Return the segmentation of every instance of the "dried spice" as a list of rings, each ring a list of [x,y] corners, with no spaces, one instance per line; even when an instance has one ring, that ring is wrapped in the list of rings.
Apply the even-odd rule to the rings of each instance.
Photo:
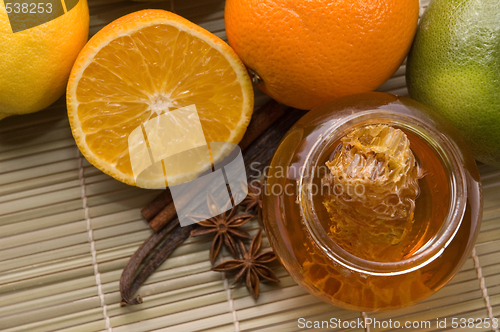
[[[266,281],[279,282],[279,280],[271,269],[265,265],[275,260],[277,255],[272,251],[258,253],[260,249],[262,241],[262,229],[258,233],[253,239],[247,252],[244,244],[238,240],[241,255],[241,259],[233,259],[225,261],[212,268],[212,270],[220,272],[234,272],[238,271],[234,278],[232,286],[244,278],[247,287],[255,299],[257,299],[259,292],[259,287],[261,280]]]
[[[133,255],[123,270],[120,280],[120,291],[122,298],[121,306],[129,304],[138,304],[142,303],[142,299],[139,295],[135,298],[132,297],[146,279],[171,255],[174,250],[188,238],[192,230],[198,226],[192,225],[181,227],[177,219],[173,220],[159,232],[151,235]]]
[[[257,215],[261,225],[263,221],[262,210],[262,193],[264,182],[264,178],[260,181],[253,181],[249,183],[248,188],[248,193],[244,200],[239,204],[245,207],[246,212],[253,210],[253,212]]]
[[[141,210],[141,213],[148,222],[152,221],[166,206],[172,205],[173,199],[170,190],[168,188],[165,190],[146,206]],[[167,221],[170,222],[172,218]]]
[[[120,290],[123,300],[121,305],[142,303],[141,297],[132,298],[132,296],[161,263],[167,259],[172,253],[178,247],[189,237],[192,230],[197,228],[198,224],[180,227],[176,215],[175,207],[168,188],[141,211],[143,215],[155,233],[148,238],[131,258],[124,270],[120,282]],[[290,110],[285,113],[282,107],[275,101],[270,101],[255,112],[244,136],[239,144],[244,153],[247,176],[252,177],[252,173],[248,167],[253,163],[259,164],[258,171],[262,171],[263,167],[268,164],[274,152],[273,147],[277,146],[285,132],[301,117],[305,114],[305,111],[297,110]]]
[[[238,206],[234,206],[233,208],[219,215],[207,219],[198,223],[200,227],[195,229],[191,232],[191,236],[198,236],[208,234],[215,233],[210,250],[210,260],[212,264],[217,257],[223,244],[226,246],[234,257],[238,257],[237,245],[235,240],[238,238],[252,238],[246,231],[236,229],[248,222],[253,216],[252,214],[237,214]],[[207,203],[210,209],[211,204],[209,198]]]

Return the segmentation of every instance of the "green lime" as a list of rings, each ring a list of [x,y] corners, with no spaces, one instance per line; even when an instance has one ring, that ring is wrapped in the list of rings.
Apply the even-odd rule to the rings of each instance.
[[[433,0],[422,17],[407,63],[407,84],[411,97],[433,109],[444,117],[457,129],[468,144],[477,160],[487,164],[500,166],[500,8],[498,0]]]

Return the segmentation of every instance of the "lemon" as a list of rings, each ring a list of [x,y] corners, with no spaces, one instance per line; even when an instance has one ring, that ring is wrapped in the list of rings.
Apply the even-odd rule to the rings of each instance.
[[[8,7],[0,0],[0,119],[15,114],[23,114],[35,112],[45,108],[61,97],[65,90],[71,68],[78,54],[88,40],[89,18],[87,0],[79,0],[75,6],[65,13],[60,7],[60,16],[49,20],[45,23],[36,25],[38,21],[42,22],[50,10],[53,15],[57,9],[53,5],[49,6],[44,3],[26,20],[20,23],[21,18],[12,15],[17,9],[10,3]],[[30,28],[14,32],[21,23]],[[12,22],[8,19],[11,14]],[[9,16],[6,11],[10,11]]]
[[[500,166],[500,8],[497,0],[433,0],[422,18],[407,63],[407,84],[411,97],[435,110],[457,128],[472,151],[477,160],[487,164]]]

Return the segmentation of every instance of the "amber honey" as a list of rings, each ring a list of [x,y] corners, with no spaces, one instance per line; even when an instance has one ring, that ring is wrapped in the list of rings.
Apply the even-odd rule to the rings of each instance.
[[[406,98],[380,93],[371,93],[343,98],[310,112],[291,129],[278,148],[272,161],[266,179],[266,195],[264,199],[264,222],[271,244],[285,267],[295,280],[313,294],[332,304],[354,310],[372,311],[396,309],[413,304],[431,295],[447,283],[457,272],[469,255],[478,232],[481,216],[481,199],[479,177],[472,157],[454,131],[422,106]],[[331,160],[343,136],[354,128],[376,123],[390,125],[403,131],[410,142],[410,147],[423,174],[418,180],[419,194],[415,201],[414,219],[410,229],[401,241],[389,246],[375,255],[370,255],[370,250],[378,250],[369,235],[358,240],[359,251],[345,245],[345,238],[333,236],[331,216],[325,207],[325,200],[332,192],[325,190],[323,180],[329,169],[323,166]],[[276,188],[287,188],[281,191]]]
[[[366,254],[361,258],[370,259],[382,262],[387,261],[396,261],[409,257],[420,249],[435,235],[442,226],[448,211],[450,196],[446,171],[435,151],[418,137],[407,130],[403,130],[410,142],[411,149],[423,174],[418,181],[419,193],[415,203],[416,208],[413,222],[409,232],[400,243],[390,246],[385,250],[379,250],[372,255]],[[363,188],[326,188],[321,181],[328,169],[321,166],[316,173],[313,182],[316,187],[324,186],[318,195],[313,195],[313,201],[319,220],[327,233],[331,226],[330,216],[324,206],[325,195],[320,194],[330,192],[334,195],[340,195],[342,190],[351,192],[355,195],[363,193]],[[319,159],[318,165],[325,165],[332,157],[333,150],[340,145],[340,141],[338,139]]]

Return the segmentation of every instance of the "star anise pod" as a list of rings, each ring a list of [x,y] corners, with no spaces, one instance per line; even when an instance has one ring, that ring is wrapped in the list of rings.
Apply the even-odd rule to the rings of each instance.
[[[222,244],[226,246],[234,257],[238,257],[237,245],[235,239],[236,238],[252,238],[246,231],[244,231],[237,228],[248,222],[254,215],[248,214],[237,214],[237,206],[234,206],[232,209],[214,217],[212,217],[197,223],[201,226],[191,231],[191,236],[198,236],[213,233],[215,233],[210,250],[210,262],[213,264],[220,251]]]
[[[248,252],[246,249],[244,244],[239,240],[239,244],[241,255],[241,259],[234,259],[225,261],[212,268],[212,270],[220,272],[234,272],[239,270],[235,276],[232,286],[244,278],[248,289],[255,299],[257,299],[259,294],[259,287],[261,279],[265,281],[279,282],[279,280],[271,269],[264,265],[273,261],[277,258],[273,251],[269,251],[258,254],[261,246],[262,238],[262,232],[261,229],[251,242]]]
[[[240,204],[245,207],[245,211],[255,210],[254,211],[257,215],[261,225],[263,221],[262,216],[262,194],[264,179],[260,181],[255,180],[249,183],[248,188],[248,194]]]

